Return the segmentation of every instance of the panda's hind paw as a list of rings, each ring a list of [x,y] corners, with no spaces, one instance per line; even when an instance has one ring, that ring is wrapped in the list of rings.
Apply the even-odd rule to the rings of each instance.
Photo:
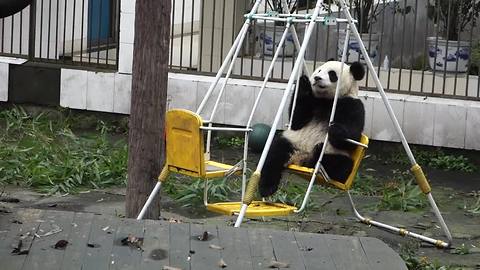
[[[271,183],[263,184],[260,181],[259,188],[259,192],[262,197],[268,197],[272,195],[277,191],[278,187],[278,185],[272,185]]]

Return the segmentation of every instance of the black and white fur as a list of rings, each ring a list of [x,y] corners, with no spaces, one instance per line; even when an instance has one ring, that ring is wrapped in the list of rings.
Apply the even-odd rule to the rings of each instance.
[[[293,164],[309,167],[314,167],[320,155],[327,131],[329,136],[325,153],[321,163],[330,178],[339,181],[345,181],[352,170],[353,162],[349,154],[355,149],[355,145],[345,141],[347,138],[359,141],[364,127],[365,115],[363,103],[358,98],[358,88],[357,81],[362,80],[365,74],[364,66],[357,62],[350,65],[344,64],[341,80],[338,101],[334,120],[329,128],[329,120],[337,83],[339,79],[342,63],[337,61],[328,61],[313,72],[310,78],[304,75],[300,78],[298,93],[291,129],[275,137],[261,172],[259,190],[262,197],[271,196],[278,188],[282,173],[286,165]],[[289,112],[293,104],[293,96]]]

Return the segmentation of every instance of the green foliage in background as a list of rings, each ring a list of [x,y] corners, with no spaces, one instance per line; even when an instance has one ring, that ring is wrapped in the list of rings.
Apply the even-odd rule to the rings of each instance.
[[[127,177],[127,145],[125,140],[112,140],[110,136],[115,128],[102,121],[97,120],[92,123],[92,119],[77,117],[62,113],[48,113],[30,114],[19,107],[0,112],[0,182],[23,186],[32,187],[42,192],[53,193],[59,192],[64,193],[74,191],[78,188],[100,188],[112,185],[125,185]],[[94,130],[81,130],[77,132],[72,131],[75,126],[86,126],[95,126]]]

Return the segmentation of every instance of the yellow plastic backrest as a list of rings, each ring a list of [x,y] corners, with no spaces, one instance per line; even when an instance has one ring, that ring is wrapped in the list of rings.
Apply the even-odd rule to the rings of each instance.
[[[166,144],[167,162],[170,171],[178,172],[195,177],[202,177],[205,173],[203,137],[200,127],[202,126],[202,120],[200,116],[193,112],[181,109],[174,109],[167,112],[166,119]]]
[[[351,158],[352,156],[353,162],[353,166],[352,171],[347,179],[344,184],[337,182],[332,183],[343,190],[348,190],[352,186],[354,181],[361,162],[365,154],[366,148],[365,148],[361,146],[357,146],[353,152]],[[369,141],[369,139],[366,135],[362,134],[360,141],[360,143],[367,145],[368,145]]]

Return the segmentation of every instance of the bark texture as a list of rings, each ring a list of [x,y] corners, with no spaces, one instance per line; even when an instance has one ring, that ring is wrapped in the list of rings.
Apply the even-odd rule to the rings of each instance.
[[[171,0],[144,0],[136,1],[135,30],[133,61],[133,67],[129,137],[128,180],[126,198],[126,215],[131,218],[137,216],[153,188],[164,162],[164,122],[166,107],[168,72],[168,65]],[[160,215],[160,196],[156,197],[144,218],[157,219]]]

